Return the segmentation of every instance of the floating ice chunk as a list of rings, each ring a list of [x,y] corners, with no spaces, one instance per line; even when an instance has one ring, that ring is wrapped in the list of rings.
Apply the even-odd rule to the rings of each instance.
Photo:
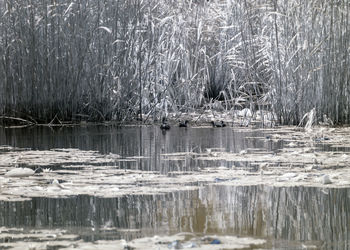
[[[247,150],[242,150],[238,153],[241,155],[243,155],[247,154]]]
[[[288,179],[296,177],[298,175],[295,173],[287,173],[283,175],[280,177],[286,178],[290,178]]]
[[[183,247],[180,241],[178,240],[176,240],[168,244],[168,248],[171,249],[182,249]]]
[[[198,244],[194,242],[188,242],[182,245],[184,249],[191,248],[198,248]]]
[[[220,166],[216,169],[221,170],[229,170],[229,168],[224,166]]]
[[[327,184],[332,184],[332,182],[329,176],[329,175],[326,174],[322,176],[321,179],[321,183],[326,185]]]
[[[59,183],[57,179],[53,180],[52,184],[56,187],[60,188],[61,189],[67,189],[67,188],[63,186],[63,185]]]
[[[6,173],[5,172],[5,176],[12,177],[26,177],[34,175],[35,171],[29,168],[16,168],[11,170]]]
[[[293,178],[297,177],[299,175],[295,173],[287,173],[285,174],[284,174],[278,178],[277,177],[277,181],[287,181],[292,179]]]
[[[285,146],[290,147],[295,147],[298,145],[296,143],[292,142],[291,142]]]

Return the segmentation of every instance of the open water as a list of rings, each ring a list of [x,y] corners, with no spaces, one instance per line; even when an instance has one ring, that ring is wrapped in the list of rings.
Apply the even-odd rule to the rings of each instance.
[[[154,195],[131,195],[115,198],[103,198],[92,196],[76,196],[68,198],[35,198],[25,201],[0,201],[0,227],[26,231],[38,228],[48,230],[63,229],[85,241],[121,239],[129,240],[145,236],[170,235],[182,232],[190,232],[200,235],[232,235],[242,237],[246,236],[266,240],[266,244],[258,247],[260,249],[304,249],[310,247],[317,249],[350,249],[350,190],[345,188],[287,187],[281,188],[262,185],[250,186],[227,186],[204,185],[195,190],[179,191]],[[230,152],[237,152],[248,149],[263,149],[267,151],[275,151],[283,146],[283,142],[276,143],[251,138],[265,136],[260,130],[237,131],[231,128],[173,128],[164,134],[156,126],[133,126],[125,127],[99,126],[67,127],[58,128],[36,127],[21,129],[0,129],[0,145],[9,145],[15,147],[39,150],[58,148],[76,148],[84,150],[96,150],[103,154],[115,153],[128,160],[118,162],[121,168],[148,171],[158,171],[165,174],[171,171],[192,171],[199,168],[231,167],[235,163],[224,161],[198,161],[191,159],[184,159],[177,161],[170,161],[160,156],[165,153],[188,152],[202,152],[218,149]],[[20,238],[0,237],[0,243],[25,239]]]

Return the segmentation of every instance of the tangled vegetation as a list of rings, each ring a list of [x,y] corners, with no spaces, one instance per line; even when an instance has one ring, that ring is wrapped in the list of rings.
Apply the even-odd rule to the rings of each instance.
[[[185,112],[201,109],[240,109],[247,107],[254,111],[263,109],[272,111],[279,123],[298,124],[306,113],[313,109],[319,122],[325,114],[336,123],[350,123],[349,80],[349,48],[350,6],[347,0],[312,0],[308,1],[256,0],[212,0],[208,1],[194,0],[177,1],[171,0],[128,1],[76,0],[51,1],[31,0],[0,0],[0,115],[25,119],[34,123],[48,123],[56,120],[83,121],[129,120],[139,118],[158,117],[169,112]]]

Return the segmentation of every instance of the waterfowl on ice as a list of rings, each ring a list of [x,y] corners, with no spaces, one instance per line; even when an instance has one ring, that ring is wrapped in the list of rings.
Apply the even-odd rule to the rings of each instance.
[[[186,120],[183,122],[184,121],[180,121],[179,126],[180,127],[187,127],[188,126],[188,122],[190,121]]]
[[[166,118],[164,116],[162,119],[162,124],[160,126],[161,129],[164,130],[169,130],[170,129],[170,125],[166,122]]]
[[[39,167],[35,170],[33,170],[29,168],[15,168],[5,173],[5,176],[10,177],[26,177],[31,176],[35,174],[43,172],[43,170]]]
[[[213,127],[226,127],[226,123],[225,125],[224,121],[216,122],[212,121],[211,124],[212,122]]]

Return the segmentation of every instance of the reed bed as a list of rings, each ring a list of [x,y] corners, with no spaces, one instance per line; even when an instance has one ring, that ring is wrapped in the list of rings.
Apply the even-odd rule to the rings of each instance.
[[[120,121],[151,118],[156,119],[170,112],[187,112],[204,108],[213,108],[213,104],[219,102],[224,110],[249,108],[254,112],[261,110],[271,110],[280,124],[298,124],[307,113],[315,108],[315,120],[321,122],[325,115],[336,124],[350,123],[349,50],[350,5],[347,0],[274,1],[258,0],[216,0],[204,1],[186,0],[182,1],[166,0],[159,1],[123,0],[112,1],[104,0],[64,0],[60,1],[24,0],[0,0],[0,116],[10,118],[20,118],[33,123],[58,123],[62,121]]]

